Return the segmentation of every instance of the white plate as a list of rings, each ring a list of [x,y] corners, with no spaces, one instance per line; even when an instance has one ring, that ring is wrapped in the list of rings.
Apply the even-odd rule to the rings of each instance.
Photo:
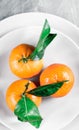
[[[8,32],[17,28],[20,28],[24,26],[38,26],[43,24],[43,22],[45,19],[46,17],[50,22],[51,26],[65,34],[75,41],[77,44],[78,46],[79,44],[79,28],[78,28],[74,25],[68,21],[60,17],[54,15],[43,13],[36,13],[33,12],[31,13],[18,14],[7,18],[1,21],[0,22],[0,37],[7,33]],[[69,122],[74,119],[72,117],[73,113],[72,112],[71,118],[66,119],[69,121],[66,123],[71,123]],[[3,129],[2,125],[0,123],[0,128]],[[75,114],[77,114],[76,117],[79,113],[79,112],[77,113]],[[6,128],[4,127],[4,130],[8,128]],[[39,19],[36,19],[37,18]],[[75,119],[75,116],[74,117]]]
[[[77,45],[70,39],[66,36],[62,34],[57,31],[52,29],[52,32],[57,32],[58,34],[56,38],[54,40],[46,50],[44,58],[45,64],[45,66],[48,66],[49,64],[57,62],[67,64],[73,70],[75,77],[75,82],[74,87],[70,93],[66,96],[62,98],[58,99],[52,99],[44,100],[42,104],[39,109],[44,119],[39,130],[43,130],[48,129],[51,127],[52,129],[57,130],[65,126],[66,125],[78,114],[79,110],[79,103],[78,105],[79,99],[79,90],[78,86],[79,74],[79,49]],[[20,43],[29,43],[35,45],[35,44],[38,40],[39,35],[41,30],[39,27],[29,27],[25,28],[19,29],[9,33],[1,38],[0,41],[0,59],[1,63],[0,66],[1,70],[0,75],[0,92],[1,90],[0,99],[1,106],[0,109],[0,121],[6,126],[11,129],[20,130],[24,130],[28,129],[28,130],[32,129],[33,130],[37,130],[29,124],[27,123],[20,123],[13,114],[8,108],[6,105],[5,98],[5,96],[6,90],[10,83],[17,79],[19,79],[11,73],[8,64],[8,58],[10,51],[14,46],[19,44]]]
[[[5,19],[1,21],[0,22],[0,36],[2,36],[8,32],[12,31],[12,30],[26,26],[39,26],[43,25],[45,18],[47,18],[50,24],[50,26],[59,31],[65,34],[71,38],[73,40],[79,45],[79,28],[78,28],[74,25],[68,21],[64,19],[54,15],[43,13],[32,12],[28,13],[18,14]]]

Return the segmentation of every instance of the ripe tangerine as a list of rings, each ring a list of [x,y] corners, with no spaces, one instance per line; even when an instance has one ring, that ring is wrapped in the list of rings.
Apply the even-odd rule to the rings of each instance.
[[[13,111],[14,111],[16,105],[21,98],[23,93],[25,89],[25,85],[29,82],[30,83],[26,92],[27,92],[37,87],[36,86],[33,82],[32,82],[28,80],[22,79],[24,80],[18,80],[13,82],[8,88],[6,92],[6,102],[9,108]],[[42,99],[43,98],[39,97],[29,94],[26,93],[26,96],[29,98],[38,106],[41,104]]]
[[[33,52],[35,48],[31,45],[25,44],[21,44],[19,45],[12,49],[12,50],[9,57],[9,62],[10,68],[13,73],[14,74],[19,77],[22,78],[30,78],[36,75],[42,70],[43,66],[43,60],[42,59],[40,60],[30,60],[26,61],[26,58]]]
[[[40,78],[40,85],[43,85],[55,83],[59,81],[69,80],[67,81],[69,82],[65,82],[62,86],[57,92],[52,95],[52,97],[60,97],[64,96],[69,93],[73,86],[74,82],[74,75],[72,71],[67,65],[56,63],[57,64],[53,64],[49,66],[41,73]]]

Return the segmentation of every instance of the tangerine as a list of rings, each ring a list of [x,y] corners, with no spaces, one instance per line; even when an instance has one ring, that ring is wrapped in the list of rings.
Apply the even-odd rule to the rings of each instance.
[[[12,50],[10,54],[9,61],[10,68],[13,73],[14,74],[19,77],[22,78],[30,78],[36,75],[42,70],[43,66],[43,60],[42,59],[40,60],[28,60],[27,62],[26,58],[33,52],[35,48],[31,45],[25,44],[21,44],[19,45],[12,49]]]
[[[64,96],[69,93],[73,86],[74,82],[74,75],[72,71],[67,65],[56,63],[57,64],[53,64],[49,66],[41,73],[40,78],[40,85],[43,85],[55,83],[60,81],[69,80],[62,85],[62,86],[57,92],[52,95],[54,97],[60,97]]]
[[[30,83],[26,92],[27,92],[37,87],[36,86],[33,82],[32,82],[28,80],[22,79],[23,80],[18,80],[13,82],[8,88],[6,92],[6,102],[9,108],[13,111],[14,111],[16,105],[21,98],[23,93],[25,89],[25,85],[29,82]],[[43,98],[39,97],[29,94],[26,93],[26,96],[29,98],[38,106],[41,104],[42,99]]]

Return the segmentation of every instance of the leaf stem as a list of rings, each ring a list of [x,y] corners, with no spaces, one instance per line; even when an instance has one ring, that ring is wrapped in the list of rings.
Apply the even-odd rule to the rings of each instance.
[[[25,95],[27,90],[30,83],[29,82],[25,85],[25,89],[22,95],[22,96]]]

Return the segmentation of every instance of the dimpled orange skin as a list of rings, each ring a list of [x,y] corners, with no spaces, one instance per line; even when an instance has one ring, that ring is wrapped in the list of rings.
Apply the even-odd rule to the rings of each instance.
[[[6,92],[6,102],[8,106],[10,109],[10,110],[14,111],[16,105],[19,100],[20,100],[25,89],[25,85],[29,82],[28,80],[23,80],[25,79],[21,80],[18,80],[13,82],[8,88]],[[30,94],[26,94],[27,97],[30,98],[38,107],[41,103],[42,99],[43,98],[35,96]],[[30,82],[29,86],[27,90],[28,91],[32,90],[32,89],[36,88],[36,85],[32,82],[30,80]]]
[[[21,44],[19,45],[14,48],[13,49],[10,54],[9,61],[10,68],[13,73],[14,74],[19,77],[22,78],[30,78],[36,75],[42,70],[43,66],[43,60],[42,59],[40,60],[32,60],[34,61],[30,60],[29,61],[25,63],[23,61],[17,62],[21,59],[23,58],[21,57],[27,57],[34,51],[34,47],[30,45],[26,44]]]
[[[51,96],[54,97],[62,97],[68,94],[72,88],[74,83],[74,75],[71,69],[67,66],[63,64],[55,63],[57,64],[53,64],[49,66],[44,70],[40,76],[40,84],[43,85],[54,83],[60,81],[69,80],[69,81],[64,83],[62,87],[55,93]]]

